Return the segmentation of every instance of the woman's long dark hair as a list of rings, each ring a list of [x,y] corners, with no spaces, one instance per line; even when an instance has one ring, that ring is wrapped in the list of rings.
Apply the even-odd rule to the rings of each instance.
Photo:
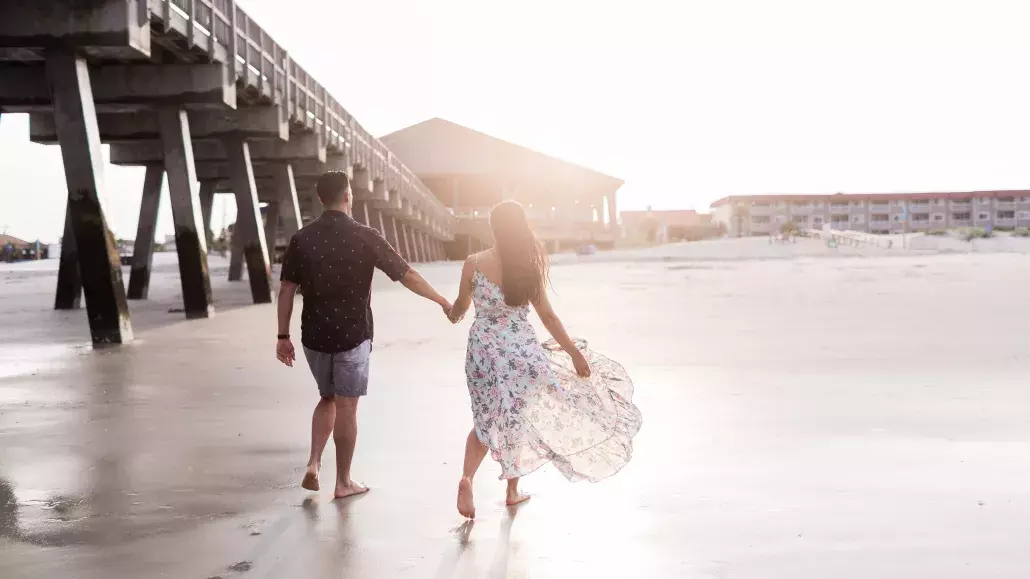
[[[493,208],[490,217],[490,224],[493,231],[495,246],[500,259],[502,271],[502,287],[506,304],[514,307],[523,306],[538,299],[545,289],[548,273],[548,256],[541,243],[536,237],[529,225],[525,211],[519,203],[514,201],[504,201]]]

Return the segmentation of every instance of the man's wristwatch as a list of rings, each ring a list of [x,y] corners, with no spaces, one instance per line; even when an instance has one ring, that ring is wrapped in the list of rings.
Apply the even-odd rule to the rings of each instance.
[[[278,334],[277,337],[278,340],[281,340],[290,339],[290,334]]]

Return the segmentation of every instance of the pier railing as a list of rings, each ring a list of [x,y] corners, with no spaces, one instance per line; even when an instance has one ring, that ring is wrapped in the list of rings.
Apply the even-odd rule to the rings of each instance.
[[[291,59],[288,51],[280,45],[232,0],[147,0],[151,14],[163,24],[165,30],[175,30],[185,36],[189,47],[206,51],[211,60],[227,63],[234,78],[248,92],[281,106],[289,113],[291,121],[323,136],[328,150],[350,155],[352,162],[367,168],[374,178],[385,180],[390,188],[407,189],[425,208],[433,208],[441,219],[451,219],[451,213],[414,174],[335,100],[329,92],[298,64]]]

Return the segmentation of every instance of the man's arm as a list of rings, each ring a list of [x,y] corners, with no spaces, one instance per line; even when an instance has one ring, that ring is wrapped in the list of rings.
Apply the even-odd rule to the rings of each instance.
[[[451,308],[451,303],[438,292],[416,269],[410,267],[400,280],[402,285],[414,293],[420,296],[436,303],[444,310],[444,313],[449,315]]]
[[[440,305],[446,315],[450,314],[451,304],[422,276],[405,261],[394,249],[385,238],[374,229],[369,229],[371,248],[375,255],[375,266],[385,273],[393,281],[398,281],[405,287],[416,294]]]
[[[289,334],[296,293],[299,286],[294,282],[283,280],[281,284],[279,292],[277,306],[278,334],[281,335]]]
[[[277,304],[277,333],[276,356],[279,361],[291,368],[296,358],[294,345],[289,337],[292,315],[294,307],[295,297],[302,276],[303,262],[301,258],[299,245],[296,236],[291,239],[284,256],[281,277],[281,282]]]
[[[291,368],[296,358],[294,345],[289,337],[282,338],[289,335],[292,315],[294,307],[295,297],[298,285],[292,281],[283,280],[280,287],[277,304],[278,336],[276,347],[276,356],[278,360]]]
[[[458,296],[455,301],[448,317],[452,323],[457,323],[465,315],[471,304],[471,296],[473,288],[473,277],[476,265],[474,256],[470,256],[465,262],[462,270]]]

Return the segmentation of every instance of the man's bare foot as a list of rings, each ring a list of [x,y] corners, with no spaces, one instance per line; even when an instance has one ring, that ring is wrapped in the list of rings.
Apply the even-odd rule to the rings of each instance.
[[[369,488],[352,481],[345,483],[337,482],[337,483],[334,493],[334,499],[340,499],[362,494],[368,492]]]
[[[514,493],[510,492],[506,493],[506,506],[514,506],[526,501],[532,498],[530,494],[519,491],[515,491]]]
[[[320,488],[318,477],[318,469],[309,467],[304,475],[301,486],[304,489],[312,491],[318,491]]]
[[[470,479],[466,478],[462,478],[459,483],[457,501],[457,508],[460,514],[464,517],[471,519],[475,519],[475,509],[472,484]]]

